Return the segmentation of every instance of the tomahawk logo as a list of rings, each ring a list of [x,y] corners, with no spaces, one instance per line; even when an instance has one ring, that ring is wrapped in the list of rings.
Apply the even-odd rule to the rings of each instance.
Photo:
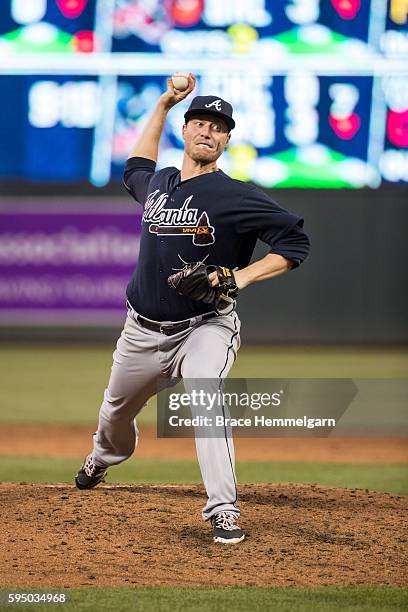
[[[222,104],[220,99],[218,99],[208,104],[205,104],[205,107],[208,108],[215,107],[217,111],[222,111]]]
[[[214,233],[214,228],[210,225],[207,212],[203,211],[200,216],[197,208],[190,208],[189,205],[194,195],[192,195],[186,198],[183,204],[180,208],[164,208],[169,196],[167,193],[160,194],[160,190],[156,190],[148,195],[145,206],[144,213],[142,218],[144,222],[150,223],[149,228],[149,232],[158,235],[183,235],[192,237],[193,244],[200,246],[204,246],[215,242]]]

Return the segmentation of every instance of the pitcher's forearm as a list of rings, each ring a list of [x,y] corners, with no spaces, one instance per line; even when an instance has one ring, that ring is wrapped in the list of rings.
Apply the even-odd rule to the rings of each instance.
[[[134,157],[142,157],[152,160],[156,162],[158,157],[159,144],[165,122],[169,109],[165,102],[159,99],[137,142],[129,154],[129,158]]]
[[[277,254],[269,253],[263,258],[254,262],[245,268],[238,270],[234,270],[235,281],[239,289],[242,289],[255,282],[269,279],[287,272],[294,266],[293,262]],[[218,277],[216,272],[211,272],[208,277],[211,282],[212,286],[218,285]]]
[[[280,255],[269,253],[263,258],[254,262],[245,268],[234,272],[237,284],[239,288],[243,288],[255,282],[266,280],[285,273],[289,271],[293,267],[293,263]]]

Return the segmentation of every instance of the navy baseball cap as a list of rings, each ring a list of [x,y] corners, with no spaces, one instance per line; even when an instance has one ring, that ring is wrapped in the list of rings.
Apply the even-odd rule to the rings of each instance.
[[[235,127],[235,122],[232,117],[233,109],[229,103],[217,96],[209,95],[211,96],[196,96],[192,101],[189,108],[184,116],[186,122],[195,115],[206,114],[212,115],[221,119],[226,123],[229,131]]]

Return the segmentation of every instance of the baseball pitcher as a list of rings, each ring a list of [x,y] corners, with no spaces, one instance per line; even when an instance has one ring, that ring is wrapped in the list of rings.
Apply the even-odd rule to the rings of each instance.
[[[184,379],[187,392],[194,379],[221,381],[227,376],[240,346],[240,321],[235,308],[239,293],[252,283],[272,278],[297,267],[308,256],[309,240],[303,229],[303,220],[280,207],[258,188],[231,178],[218,168],[217,162],[229,143],[235,124],[232,105],[215,95],[193,97],[182,127],[184,154],[181,170],[169,167],[156,171],[159,142],[168,111],[194,90],[196,78],[190,73],[187,90],[177,90],[170,79],[139,139],[129,156],[124,173],[124,184],[127,191],[143,208],[139,262],[127,288],[127,319],[113,355],[112,371],[100,410],[98,427],[93,439],[93,448],[75,478],[78,489],[90,489],[102,481],[109,466],[121,463],[133,454],[138,434],[135,418],[149,399],[156,394],[158,380]],[[196,436],[197,457],[208,498],[202,513],[204,520],[210,520],[214,542],[237,543],[245,539],[244,531],[240,528],[233,442],[230,429],[225,428],[225,435]],[[271,248],[265,257],[250,264],[251,257],[258,238]],[[225,406],[215,408],[224,414]],[[192,407],[193,416],[201,411]]]

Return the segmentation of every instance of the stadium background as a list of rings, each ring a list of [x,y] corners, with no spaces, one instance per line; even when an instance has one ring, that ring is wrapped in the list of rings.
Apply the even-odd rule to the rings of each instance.
[[[248,288],[239,298],[243,343],[232,377],[401,378],[407,377],[408,299],[405,266],[407,253],[408,111],[408,53],[407,4],[401,0],[190,1],[159,1],[13,0],[0,6],[0,188],[0,358],[3,377],[0,417],[1,482],[69,482],[88,447],[103,389],[108,378],[113,346],[125,316],[124,289],[136,262],[141,212],[124,192],[120,178],[124,161],[168,75],[182,69],[198,76],[198,93],[217,93],[233,103],[238,127],[220,166],[235,178],[256,182],[283,206],[303,216],[312,241],[312,253],[306,264],[292,274]],[[338,448],[328,440],[318,450],[306,446],[296,453],[272,442],[255,455],[253,447],[238,451],[238,475],[241,482],[302,482],[407,494],[407,438],[371,442]],[[155,403],[151,402],[139,422],[148,442],[132,460],[112,471],[110,482],[183,483],[200,482],[192,448],[181,455],[166,441],[154,441]],[[182,146],[180,139],[183,105],[171,111],[161,147],[160,165],[179,165]],[[350,591],[343,591],[334,605],[349,605]],[[373,592],[367,596],[386,602],[395,595]],[[3,570],[3,585],[16,586],[9,570]],[[265,248],[260,244],[254,257],[259,257]],[[295,605],[279,599],[281,607]]]

